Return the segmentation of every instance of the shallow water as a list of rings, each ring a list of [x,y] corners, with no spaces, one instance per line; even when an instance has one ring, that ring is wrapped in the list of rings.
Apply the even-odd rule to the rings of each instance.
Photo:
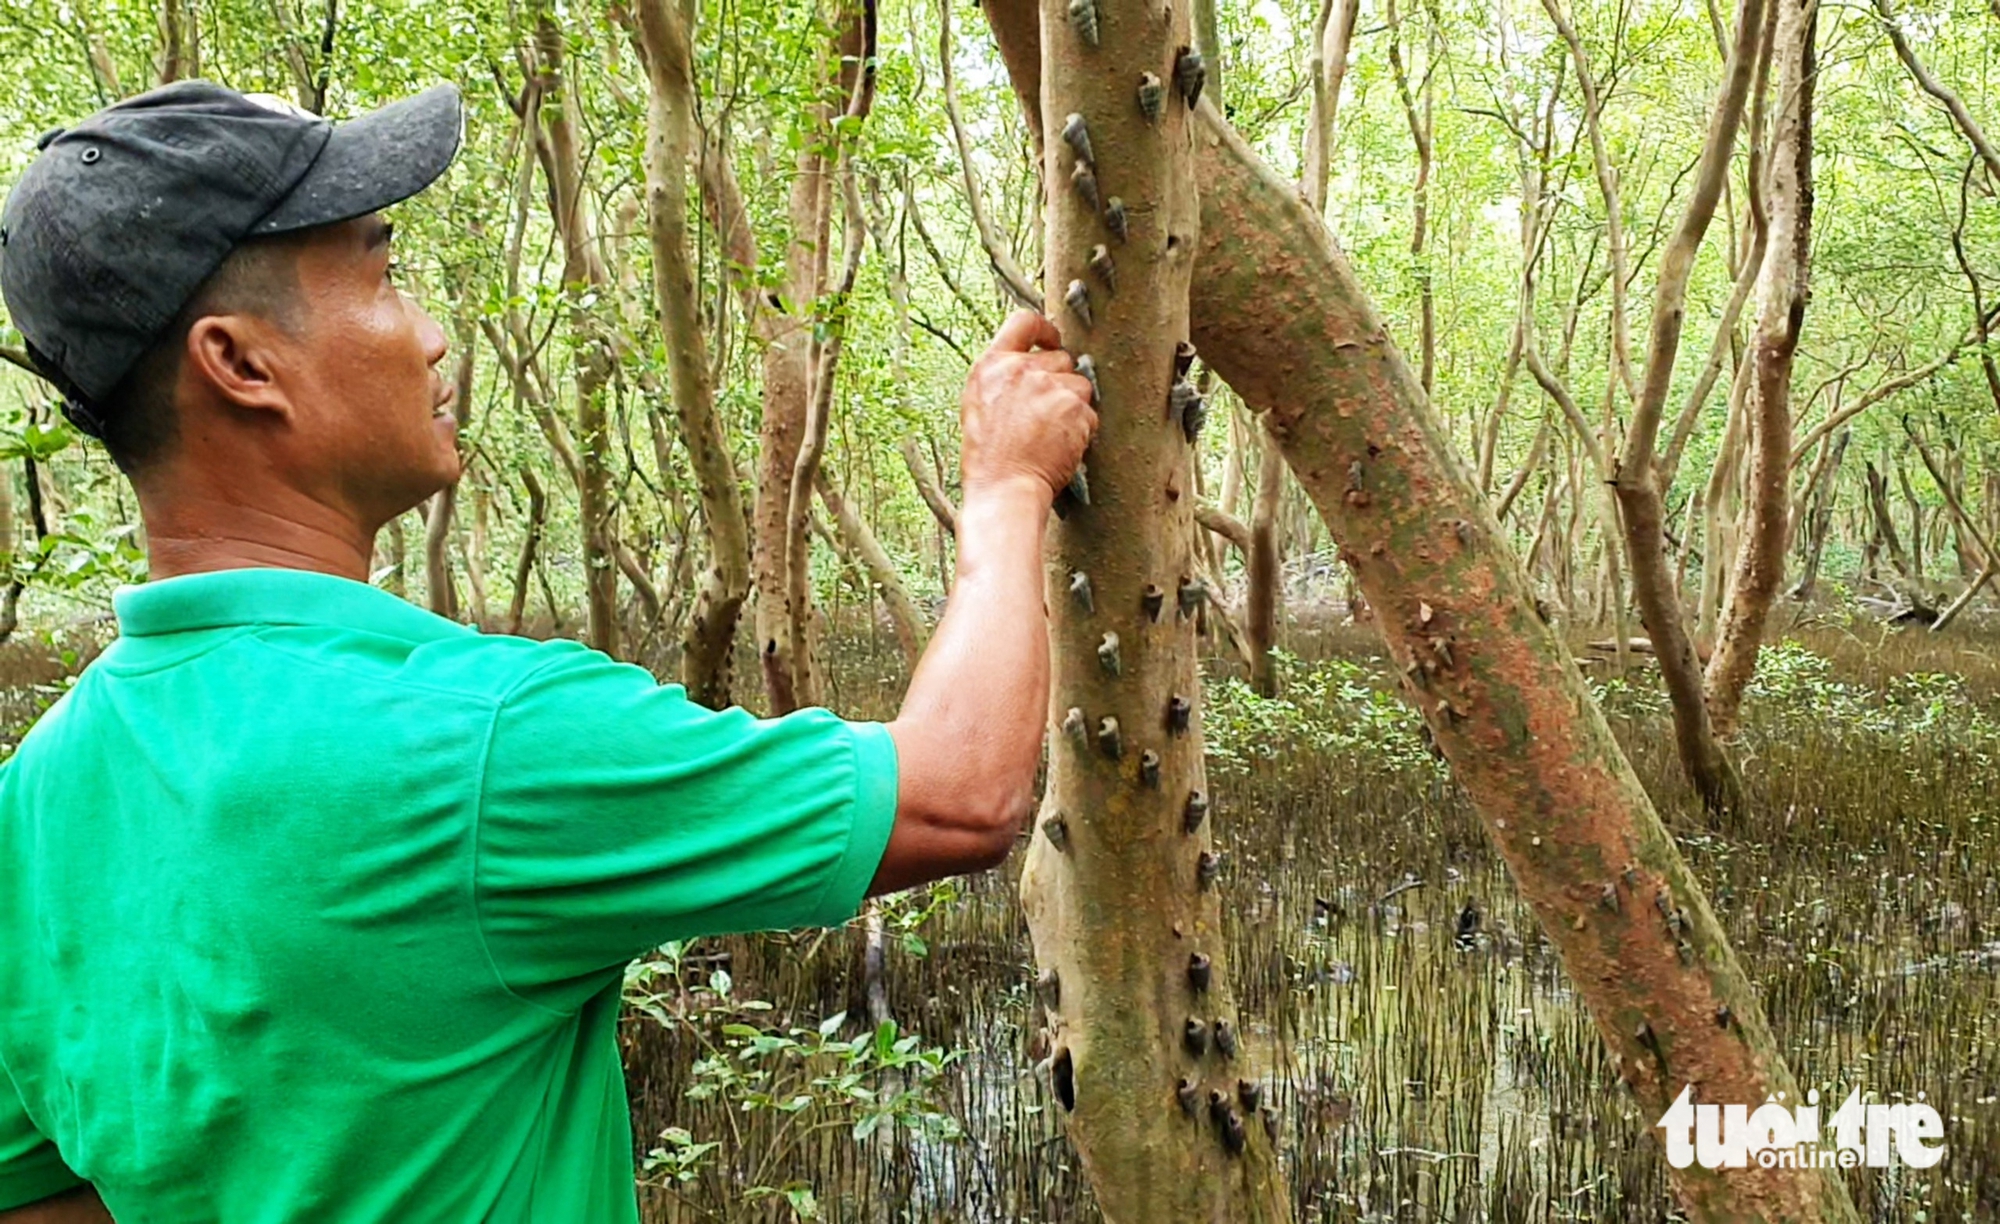
[[[1668,1221],[1676,1218],[1656,1145],[1610,1069],[1600,1042],[1459,794],[1421,752],[1396,751],[1393,726],[1375,745],[1212,762],[1235,990],[1242,1006],[1246,1065],[1282,1111],[1281,1145],[1300,1220]],[[1773,664],[1745,743],[1756,811],[1727,836],[1703,832],[1673,766],[1663,713],[1646,675],[1608,693],[1615,728],[1680,839],[1763,1000],[1799,1080],[1838,1100],[1856,1085],[1887,1100],[1922,1090],[1947,1119],[1947,1159],[1933,1170],[1847,1174],[1867,1220],[2000,1219],[2000,841],[1986,799],[2000,790],[1999,676],[1962,666],[1959,680],[1902,681],[1938,659],[1855,658],[1846,639],[1819,642],[1831,666],[1800,653]],[[668,1124],[722,1144],[689,1182],[644,1193],[649,1220],[786,1220],[802,1217],[781,1197],[742,1198],[753,1183],[810,1187],[820,1219],[866,1221],[1096,1221],[1044,1077],[1038,1076],[1032,973],[1011,867],[967,883],[919,929],[925,956],[889,944],[884,975],[891,1014],[928,1043],[966,1051],[940,1078],[933,1098],[965,1136],[941,1141],[888,1126],[860,1144],[812,1105],[788,1119],[685,1098],[695,1043],[688,1027],[635,1018],[625,1028],[641,1150]],[[865,1015],[860,925],[841,932],[713,941],[704,948],[727,957],[736,996],[770,1000],[757,1025],[811,1024],[836,1011]],[[880,713],[891,698],[866,652],[842,660],[850,712]],[[1292,712],[1288,726],[1352,715],[1352,700]],[[1478,909],[1477,932],[1457,937],[1467,903]],[[1366,637],[1330,643],[1366,660]]]

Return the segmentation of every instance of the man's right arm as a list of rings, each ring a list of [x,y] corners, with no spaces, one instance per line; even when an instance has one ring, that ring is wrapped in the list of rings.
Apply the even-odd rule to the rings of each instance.
[[[1048,702],[1049,665],[1041,554],[1043,534],[1054,494],[1068,482],[1097,426],[1090,385],[1075,369],[1052,323],[1024,310],[1010,318],[971,372],[962,402],[964,503],[958,519],[956,580],[942,621],[911,680],[901,711],[888,728],[897,748],[897,813],[889,843],[869,892],[882,893],[997,864],[1004,859],[1032,805]]]

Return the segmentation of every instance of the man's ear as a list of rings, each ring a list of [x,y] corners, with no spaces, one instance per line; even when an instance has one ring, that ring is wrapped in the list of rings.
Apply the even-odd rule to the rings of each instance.
[[[289,354],[284,335],[269,321],[249,314],[221,314],[200,316],[189,327],[183,359],[183,374],[196,380],[221,400],[237,408],[274,412],[289,419],[294,407],[290,388],[282,376]]]

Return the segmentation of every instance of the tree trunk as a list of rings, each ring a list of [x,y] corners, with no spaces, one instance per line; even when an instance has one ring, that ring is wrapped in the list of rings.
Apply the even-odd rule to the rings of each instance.
[[[1866,460],[1863,472],[1867,482],[1867,504],[1875,538],[1888,552],[1892,566],[1899,575],[1907,580],[1911,577],[1909,563],[1893,520],[1887,497],[1888,481],[1872,460]]]
[[[942,531],[955,538],[957,512],[938,480],[937,475],[921,452],[916,436],[907,433],[900,441],[899,450],[920,497],[931,511]]]
[[[837,374],[847,323],[846,301],[855,284],[866,243],[866,220],[852,163],[853,127],[866,118],[874,95],[876,20],[875,0],[861,0],[861,76],[833,139],[838,147],[835,176],[842,193],[845,218],[842,268],[837,282],[828,293],[823,322],[814,330],[825,334],[817,343],[805,428],[788,489],[786,557],[786,605],[790,618],[789,641],[793,644],[791,690],[797,706],[822,705],[822,682],[812,657],[809,627],[811,607],[809,526],[814,485],[829,434]]]
[[[1723,436],[1704,489],[1704,561],[1702,590],[1696,617],[1696,640],[1712,646],[1728,573],[1732,570],[1737,549],[1740,517],[1740,470],[1747,428],[1745,398],[1751,370],[1748,361],[1740,364],[1732,381]]]
[[[426,521],[425,544],[426,588],[428,606],[433,613],[450,618],[460,614],[449,561],[449,550],[458,483],[463,483],[466,458],[461,451],[461,480],[434,495]],[[468,320],[461,315],[453,321],[458,352],[454,378],[455,391],[454,412],[460,437],[469,425],[474,388],[475,356],[472,340],[474,332]]]
[[[1260,464],[1247,550],[1246,629],[1253,687],[1264,697],[1278,696],[1278,679],[1273,651],[1278,627],[1278,605],[1281,579],[1277,521],[1285,474],[1285,459],[1260,422],[1256,427]]]
[[[1301,180],[1316,211],[1323,214],[1339,105],[1359,11],[1359,0],[1324,0],[1315,26],[1315,40],[1309,61],[1312,89]]]
[[[1107,1222],[1288,1220],[1289,1196],[1258,1105],[1263,1077],[1235,1026],[1202,765],[1195,618],[1203,598],[1191,550],[1190,440],[1168,407],[1191,394],[1181,355],[1200,213],[1192,171],[1193,124],[1174,71],[1189,40],[1187,7],[1162,10],[1144,0],[1086,0],[1072,21],[1067,0],[1041,0],[1041,61],[1014,69],[1022,97],[1041,99],[1048,283],[1067,350],[1095,359],[1103,424],[1089,455],[1090,500],[1053,529],[1048,553],[1055,736],[1040,824],[1023,866],[1022,895],[1054,1033],[1049,1064],[1055,1094]],[[1158,119],[1150,121],[1134,96],[1143,72],[1162,83]],[[1098,247],[1116,263],[1116,290],[1088,261]],[[1034,8],[1017,0],[1009,17],[1034,31]],[[1061,136],[1073,114],[1087,131]]]
[[[545,14],[538,18],[535,39],[540,85],[543,138],[538,144],[550,190],[551,216],[564,248],[563,282],[572,299],[569,306],[575,362],[576,442],[587,617],[585,639],[590,646],[615,658],[618,652],[617,571],[611,538],[614,503],[610,487],[610,443],[603,395],[616,363],[604,320],[610,279],[598,250],[594,219],[583,181],[576,136],[563,76],[564,36],[552,18]]]
[[[827,272],[832,188],[826,152],[836,108],[825,101],[809,108],[789,204],[790,231],[781,297],[761,303],[755,316],[763,341],[763,401],[754,521],[753,575],[757,599],[755,613],[758,647],[772,714],[797,708],[795,659],[810,646],[790,640],[794,619],[788,596],[788,547],[793,478],[807,425],[814,354],[812,319]],[[858,55],[860,28],[849,9],[837,22],[837,33],[828,54],[827,74],[844,78],[843,58]]]
[[[987,254],[996,279],[1004,291],[1023,307],[1040,312],[1044,306],[1043,298],[1016,262],[1006,240],[988,216],[971,146],[959,108],[953,57],[951,0],[941,0],[939,7],[939,43],[942,95],[947,115],[958,150],[967,205],[978,237]]]
[[[1954,91],[1943,85],[1924,65],[1898,23],[1887,0],[1874,0],[1875,8],[1896,53],[1921,88],[1945,106],[1954,122],[1996,182],[2000,182],[2000,151],[1990,140],[1965,104]]]
[[[483,479],[469,482],[462,476],[461,487],[469,490],[472,507],[469,530],[461,543],[461,554],[465,564],[469,602],[468,609],[470,622],[485,628],[490,618],[486,567],[490,553],[491,492]]]
[[[1198,145],[1204,237],[1192,306],[1196,340],[1220,373],[1254,406],[1263,406],[1293,470],[1339,540],[1433,731],[1614,1054],[1643,1114],[1658,1116],[1688,1082],[1700,1082],[1705,1099],[1748,1102],[1798,1090],[1726,937],[1590,697],[1563,644],[1543,621],[1487,507],[1347,265],[1306,208],[1225,126],[1207,115]],[[1672,1174],[1694,1220],[1856,1220],[1839,1176],[1811,1170],[1709,1171],[1695,1167]]]
[[[1632,564],[1633,591],[1669,696],[1679,757],[1686,775],[1710,812],[1734,812],[1743,806],[1742,780],[1713,733],[1703,693],[1701,664],[1687,627],[1667,552],[1664,493],[1655,461],[1656,443],[1679,352],[1688,278],[1724,186],[1758,56],[1758,44],[1764,24],[1764,0],[1742,0],[1723,87],[1712,112],[1694,189],[1659,264],[1646,369],[1620,461],[1613,476]]]
[[[1958,532],[1971,536],[1981,556],[1980,567],[1976,573],[1969,576],[1967,585],[1958,598],[1942,610],[1931,626],[1932,632],[1943,632],[1993,577],[2000,557],[1972,517],[1965,509],[1945,474],[1917,431],[1905,416],[1903,427],[1918,455],[1940,490]]]
[[[189,48],[191,32],[182,0],[163,0],[159,14],[160,47],[156,60],[155,84],[163,86],[191,75]]]
[[[533,572],[547,516],[546,496],[539,480],[531,470],[524,468],[521,475],[529,497],[529,513],[521,550],[515,570],[506,633],[519,635],[523,626],[529,590],[529,580]]]
[[[674,405],[700,496],[710,545],[710,561],[684,635],[680,677],[692,701],[719,709],[733,701],[733,651],[736,629],[750,585],[750,554],[737,471],[715,405],[710,362],[687,233],[688,170],[698,150],[689,33],[671,0],[642,0],[638,7],[639,44],[648,75],[646,183],[656,309],[665,341]]]
[[[19,603],[26,585],[18,564],[16,511],[11,473],[0,470],[0,569],[9,575],[4,592],[0,594],[0,646],[10,640],[19,627]],[[23,458],[29,477],[33,478],[33,458]]]
[[[1791,599],[1802,602],[1813,599],[1824,554],[1824,547],[1832,525],[1839,485],[1838,477],[1843,457],[1851,437],[1851,431],[1843,431],[1833,440],[1832,449],[1822,472],[1814,483],[1806,520],[1806,533],[1800,577],[1789,594]]]
[[[1598,1026],[1642,1112],[1663,1113],[1683,1084],[1700,1081],[1707,1099],[1748,1102],[1798,1089],[1717,920],[1619,748],[1565,646],[1543,619],[1483,500],[1347,263],[1293,187],[1267,168],[1211,108],[1202,108],[1196,142],[1204,237],[1189,305],[1194,338],[1231,387],[1268,414],[1289,464],[1353,566],[1392,651],[1430,691],[1419,706]],[[1676,1186],[1695,1221],[1859,1222],[1840,1176],[1812,1169],[1676,1170]],[[988,0],[986,10],[1019,95],[1041,97],[1035,9],[1019,0]],[[1039,837],[1030,857],[1049,853]],[[1064,744],[1058,763],[1078,755]]]
[[[1759,316],[1751,352],[1752,376],[1748,413],[1751,440],[1748,527],[1738,556],[1715,650],[1704,677],[1707,703],[1718,734],[1731,735],[1737,726],[1743,694],[1754,673],[1769,611],[1782,582],[1789,534],[1791,443],[1790,380],[1808,296],[1813,195],[1812,160],[1812,116],[1815,79],[1817,7],[1813,0],[1781,0],[1773,59],[1781,68],[1770,168],[1769,237],[1761,276]]]
[[[1924,504],[1911,486],[1905,464],[1899,454],[1895,465],[1898,487],[1909,507],[1909,542],[1910,578],[1919,585],[1927,583],[1926,517]]]
[[[914,671],[927,642],[929,632],[897,567],[851,502],[836,489],[823,467],[815,474],[815,489],[833,517],[838,541],[867,575],[871,589],[889,614],[907,670]]]
[[[1411,192],[1412,228],[1409,250],[1419,293],[1419,325],[1420,383],[1427,398],[1435,394],[1436,332],[1433,280],[1426,251],[1428,234],[1429,186],[1433,168],[1434,113],[1433,109],[1434,65],[1427,63],[1423,79],[1421,105],[1413,95],[1401,50],[1401,24],[1395,0],[1385,0],[1386,22],[1389,30],[1388,57],[1414,147],[1417,165]],[[1433,27],[1432,47],[1435,51],[1435,31]]]

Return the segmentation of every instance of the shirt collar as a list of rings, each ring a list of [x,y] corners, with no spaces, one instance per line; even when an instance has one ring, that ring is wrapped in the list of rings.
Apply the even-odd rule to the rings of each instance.
[[[217,628],[262,625],[327,625],[416,641],[434,640],[472,631],[363,582],[318,572],[278,568],[244,568],[183,575],[116,589],[112,597],[122,636],[143,637]]]

